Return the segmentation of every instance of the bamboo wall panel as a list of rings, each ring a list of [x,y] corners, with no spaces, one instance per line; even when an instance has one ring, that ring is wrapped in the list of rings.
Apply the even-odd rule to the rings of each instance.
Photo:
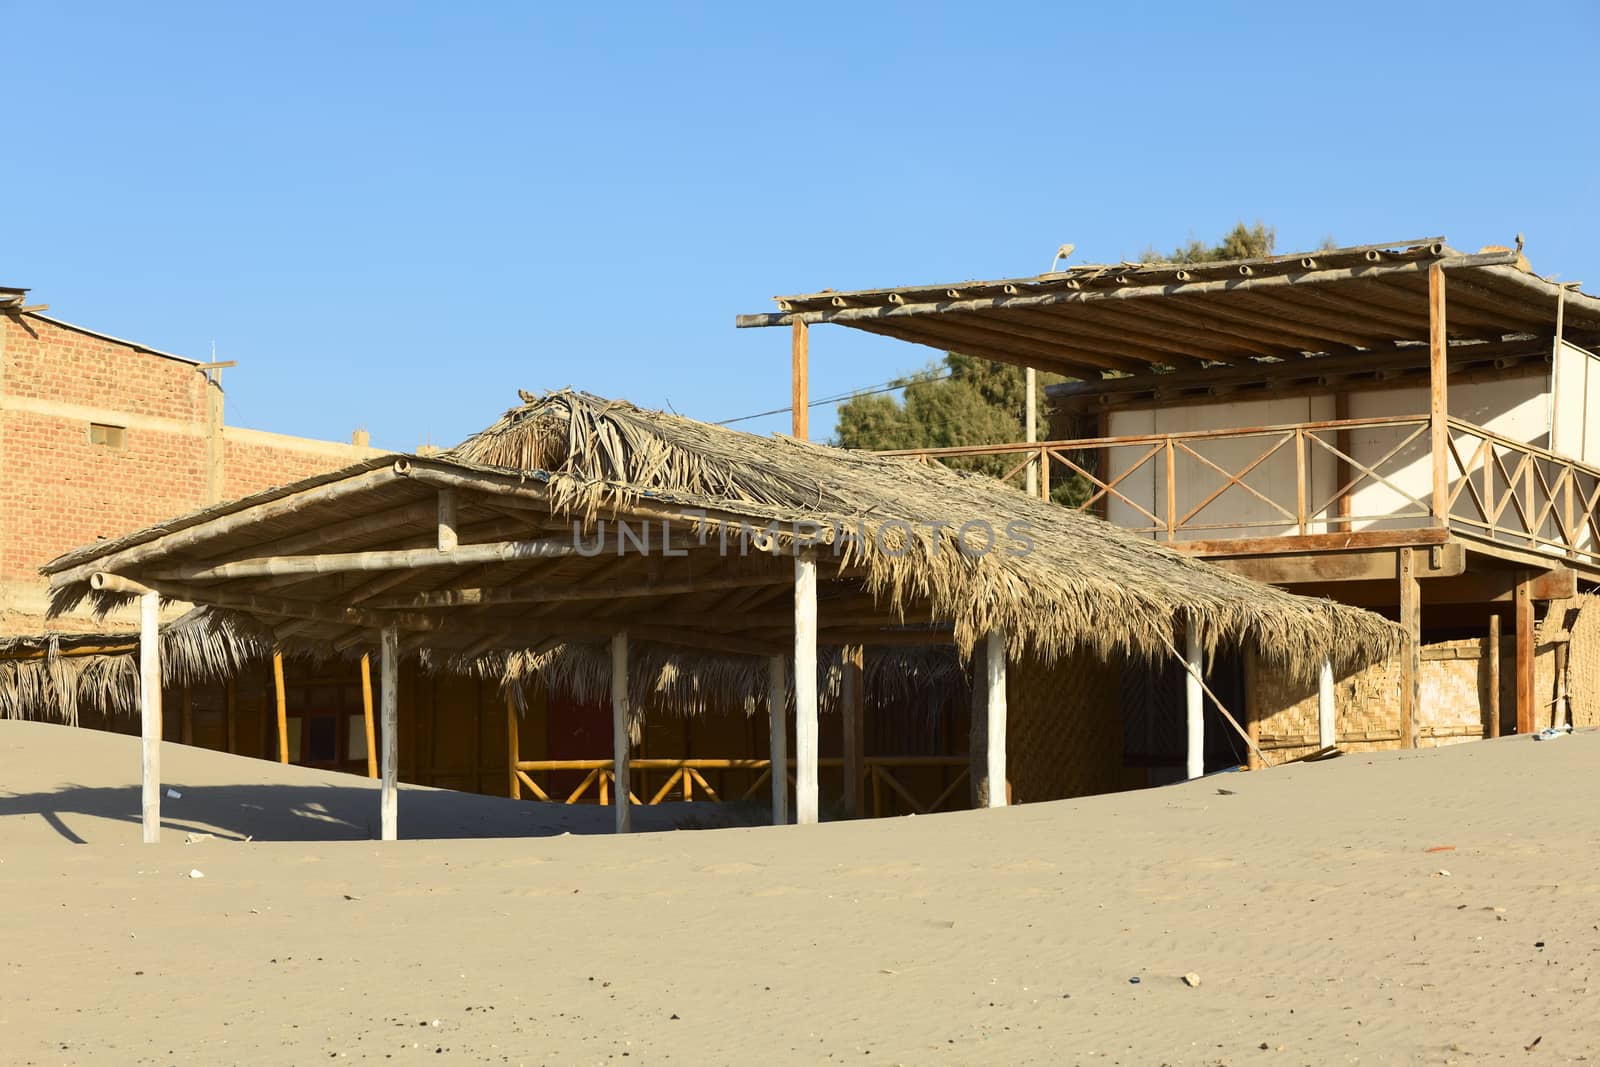
[[[1102,660],[1088,653],[1076,653],[1048,666],[1030,657],[1010,662],[1007,675],[1008,728],[1007,737],[1008,775],[1015,803],[1035,802],[1116,791],[1130,785],[1123,768],[1122,664]]]

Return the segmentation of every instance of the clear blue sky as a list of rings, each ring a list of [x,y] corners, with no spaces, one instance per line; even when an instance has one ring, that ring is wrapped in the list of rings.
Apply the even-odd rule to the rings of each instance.
[[[1443,234],[1469,250],[1525,232],[1535,269],[1600,286],[1600,137],[1596,136],[1600,7],[1591,3],[1390,3],[1376,4],[978,5],[705,6],[462,4],[0,4],[7,31],[0,76],[8,123],[0,170],[0,284],[28,286],[62,318],[181,353],[239,360],[227,378],[230,423],[339,439],[361,424],[388,448],[455,442],[515,402],[515,390],[575,386],[713,420],[787,404],[787,332],[734,330],[736,313],[769,310],[774,293],[1039,273],[1059,243],[1076,242],[1080,261],[1110,261],[1259,218],[1278,227],[1280,250]],[[812,331],[814,395],[873,385],[938,355],[930,350],[828,327]],[[781,417],[748,427],[786,429]]]

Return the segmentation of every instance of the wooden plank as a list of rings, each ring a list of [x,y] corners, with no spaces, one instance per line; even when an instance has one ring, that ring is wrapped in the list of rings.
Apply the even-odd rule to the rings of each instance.
[[[143,843],[156,844],[160,836],[160,763],[162,732],[162,702],[159,621],[159,595],[152,592],[140,596],[140,650],[139,654],[141,733],[141,819]]]
[[[792,436],[803,440],[808,438],[809,417],[808,352],[808,327],[806,322],[798,320],[793,323],[792,330],[791,372],[792,376]]]
[[[274,648],[272,659],[277,738],[278,760],[282,765],[290,762],[286,709],[286,695],[282,652]]]
[[[769,662],[767,699],[769,714],[770,766],[778,770],[771,774],[771,801],[773,825],[786,825],[788,821],[788,779],[783,770],[788,765],[787,740],[788,732],[786,710],[787,699],[784,656],[771,656]]]
[[[1534,634],[1534,604],[1531,581],[1522,581],[1516,586],[1514,602],[1515,608],[1516,670],[1516,733],[1525,735],[1534,732],[1535,708],[1534,659],[1536,653]]]
[[[380,840],[390,841],[397,840],[397,777],[398,763],[399,631],[394,625],[382,627],[380,645],[380,694],[383,725],[381,743]]]
[[[795,559],[795,584],[794,685],[796,712],[796,819],[802,825],[817,823],[819,815],[817,769],[818,745],[818,717],[816,659],[817,634],[816,565],[814,558],[803,556]]]
[[[624,631],[616,633],[611,640],[611,697],[613,744],[612,772],[614,785],[615,832],[621,834],[631,832],[630,773],[629,765],[632,715],[630,707],[628,634]]]
[[[840,699],[845,810],[854,818],[861,818],[865,813],[863,789],[864,781],[864,699],[863,648],[859,645],[848,645],[841,649],[842,674]]]
[[[1186,627],[1185,657],[1187,668],[1185,672],[1186,746],[1186,777],[1191,780],[1202,777],[1205,772],[1204,701],[1202,689],[1203,655],[1202,633],[1199,624],[1191,618]]]
[[[1233,573],[1269,584],[1284,585],[1369,581],[1392,581],[1398,579],[1398,563],[1393,549],[1364,549],[1347,552],[1319,552],[1290,555],[1227,557],[1207,557],[1209,562]],[[1417,574],[1419,578],[1437,579],[1461,575],[1466,569],[1465,547],[1458,543],[1439,545],[1439,558],[1435,567],[1431,552],[1424,560],[1428,567]]]
[[[994,808],[1007,806],[1009,799],[1006,744],[1007,738],[1007,659],[1006,636],[1003,631],[993,630],[987,635],[985,660],[987,701],[986,728],[987,736],[986,767],[988,783],[988,807]]]
[[[1429,293],[1430,393],[1430,449],[1432,469],[1432,511],[1435,525],[1447,525],[1449,510],[1449,445],[1447,379],[1448,340],[1446,318],[1446,287],[1443,264],[1435,262],[1428,270]]]
[[[1501,621],[1499,613],[1491,613],[1488,622],[1488,645],[1487,652],[1488,674],[1488,692],[1487,696],[1488,718],[1488,737],[1497,738],[1501,735],[1501,674],[1500,670],[1501,650]]]
[[[366,751],[367,773],[369,778],[375,779],[379,776],[371,673],[370,654],[364,652],[360,659],[360,671]]]
[[[1285,554],[1311,551],[1332,552],[1379,548],[1395,548],[1404,545],[1429,545],[1445,543],[1452,538],[1449,530],[1435,528],[1418,528],[1407,530],[1365,531],[1290,536],[1180,541],[1171,546],[1188,554],[1206,557]]]
[[[1401,735],[1407,747],[1415,748],[1418,744],[1417,730],[1420,708],[1421,590],[1416,576],[1415,549],[1402,547],[1399,551],[1399,582],[1400,622],[1407,635],[1407,646],[1402,653],[1402,694]]]

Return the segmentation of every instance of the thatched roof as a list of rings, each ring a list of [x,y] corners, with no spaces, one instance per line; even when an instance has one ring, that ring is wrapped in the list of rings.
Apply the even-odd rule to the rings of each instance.
[[[542,648],[627,630],[640,640],[736,655],[781,654],[792,639],[789,550],[818,530],[820,643],[875,645],[950,641],[964,654],[990,630],[1004,630],[1012,653],[1050,659],[1074,649],[1156,656],[1169,652],[1175,630],[1198,623],[1208,644],[1246,643],[1306,676],[1325,655],[1355,665],[1388,655],[1402,640],[1399,629],[1371,613],[1296,596],[1225,572],[1083,513],[1040,502],[985,477],[778,437],[764,438],[569,390],[530,398],[448,454],[375,460],[75,551],[46,566],[58,611],[93,596],[101,606],[131,599],[117,581],[91,593],[94,573],[114,574],[173,596],[247,612],[297,639],[342,648],[371,640],[373,628],[390,623],[409,633],[407,645],[476,656],[493,649]],[[462,546],[519,538],[517,553],[490,558],[434,552],[441,489],[453,494]],[[670,555],[612,552],[617,518],[664,525],[676,539]],[[614,524],[603,555],[572,552],[574,520],[592,538],[603,519]],[[771,553],[739,551],[741,525],[769,530]],[[349,554],[381,552],[387,569],[352,572]],[[301,560],[293,577],[275,569],[287,555]]]

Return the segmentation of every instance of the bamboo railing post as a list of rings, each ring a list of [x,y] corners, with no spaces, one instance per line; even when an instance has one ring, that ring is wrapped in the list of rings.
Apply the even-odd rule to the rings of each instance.
[[[1340,521],[1333,526],[1334,532],[1350,532],[1351,526],[1349,519],[1352,514],[1352,499],[1348,484],[1351,479],[1351,464],[1344,457],[1352,454],[1351,432],[1347,427],[1335,430],[1335,448],[1337,452],[1334,463],[1334,483],[1339,489],[1336,504],[1336,513]],[[1342,391],[1335,395],[1335,420],[1340,421],[1349,419],[1349,394]]]
[[[788,821],[787,733],[785,660],[781,655],[769,658],[768,694],[770,755],[769,772],[771,791],[772,820],[774,825],[785,825]]]
[[[1448,526],[1449,475],[1448,470],[1448,423],[1447,368],[1448,340],[1446,318],[1445,278],[1442,264],[1434,263],[1429,267],[1429,319],[1430,447],[1432,467],[1432,511],[1435,525]]]
[[[521,799],[521,784],[518,775],[518,765],[520,758],[519,722],[513,695],[508,691],[505,695],[505,704],[507,720],[508,760],[508,796],[513,799]]]
[[[1501,734],[1501,662],[1501,620],[1498,613],[1491,613],[1488,622],[1488,737],[1497,739]]]
[[[1007,754],[1006,750],[1007,728],[1007,661],[1006,636],[1003,631],[991,630],[987,636],[985,658],[987,690],[986,712],[987,741],[986,764],[988,783],[988,808],[1005,807],[1008,803]]]
[[[398,703],[399,685],[399,636],[397,626],[391,624],[382,628],[380,644],[380,693],[383,724],[381,743],[382,748],[380,806],[380,836],[383,841],[397,840]]]
[[[1297,495],[1296,512],[1298,533],[1304,537],[1308,532],[1307,498],[1308,494],[1305,434],[1302,426],[1295,429],[1295,450]]]
[[[1175,475],[1175,451],[1173,439],[1169,434],[1165,439],[1166,497],[1166,537],[1169,542],[1175,541],[1177,513]]]
[[[814,558],[802,555],[795,558],[794,613],[794,683],[796,714],[796,815],[798,824],[815,824],[818,820],[818,720],[816,654],[817,632],[817,565]]]
[[[159,638],[159,595],[153,591],[140,594],[140,641],[139,646],[141,741],[141,818],[143,843],[158,843],[160,834],[160,749],[162,737],[162,701]]]
[[[629,758],[630,754],[631,712],[629,695],[629,653],[627,632],[623,631],[614,635],[611,642],[611,694],[613,741],[613,775],[615,810],[615,831],[620,834],[631,831],[630,780]]]
[[[370,654],[363,653],[360,660],[360,673],[362,690],[363,712],[367,759],[367,776],[374,779],[379,776],[371,676]]]
[[[1203,669],[1203,649],[1201,629],[1197,621],[1191,617],[1185,627],[1186,644],[1185,655],[1187,667],[1185,674],[1186,742],[1186,777],[1191,780],[1201,777],[1205,774],[1204,700],[1201,684],[1201,673]]]
[[[285,764],[289,763],[287,719],[286,714],[286,697],[282,652],[275,648],[272,657],[278,749],[278,758],[280,763]]]
[[[1024,370],[1024,423],[1025,439],[1029,444],[1037,442],[1037,422],[1036,415],[1037,377],[1035,369],[1028,365]],[[1035,450],[1037,454],[1030,460],[1025,475],[1025,490],[1029,496],[1036,496],[1038,492],[1040,450]]]

